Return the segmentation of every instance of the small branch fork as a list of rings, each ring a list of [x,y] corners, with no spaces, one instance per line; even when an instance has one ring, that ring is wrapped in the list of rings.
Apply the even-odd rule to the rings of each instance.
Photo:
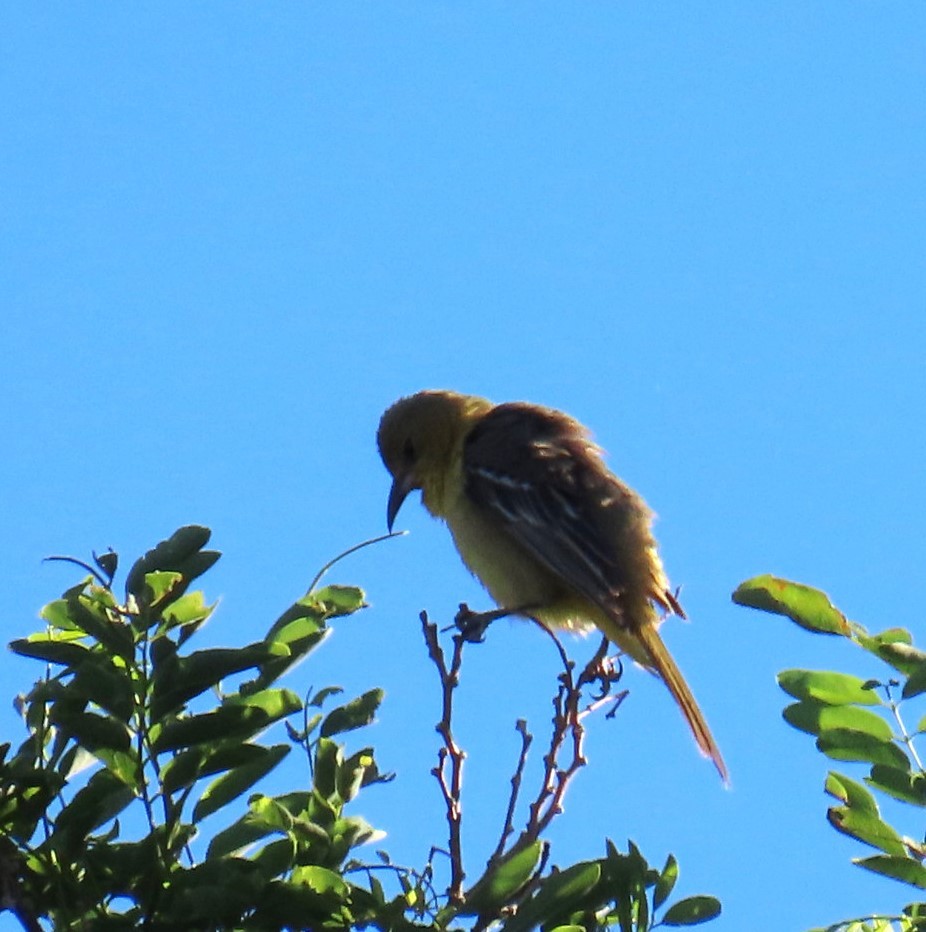
[[[551,638],[561,659],[563,670],[558,677],[558,688],[553,700],[553,728],[549,745],[543,760],[543,773],[537,794],[529,806],[526,824],[513,844],[507,845],[515,831],[514,824],[527,761],[533,738],[524,719],[519,719],[515,725],[521,744],[499,841],[487,862],[488,873],[519,851],[537,841],[556,816],[563,812],[565,793],[574,776],[587,762],[584,755],[585,717],[609,704],[608,718],[612,716],[628,692],[614,692],[613,687],[623,674],[620,662],[608,657],[608,641],[604,639],[596,652],[576,677],[574,661],[570,660],[558,637],[548,626],[536,619],[531,619]],[[463,645],[468,641],[481,641],[489,624],[496,619],[512,613],[502,610],[479,615],[462,604],[454,622],[453,648],[449,666],[440,643],[437,625],[430,622],[425,611],[420,616],[429,655],[439,672],[442,692],[441,718],[436,727],[442,739],[437,766],[432,770],[444,798],[448,825],[451,878],[448,894],[451,906],[461,904],[465,898],[461,834],[462,822],[462,775],[465,752],[457,745],[452,732],[453,694],[459,684]],[[598,684],[600,691],[583,707],[583,691]],[[536,874],[542,873],[546,862],[546,852]],[[569,762],[561,766],[560,758],[566,752]]]

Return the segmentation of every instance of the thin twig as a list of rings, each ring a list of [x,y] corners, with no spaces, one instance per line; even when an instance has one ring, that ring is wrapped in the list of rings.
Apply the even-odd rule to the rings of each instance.
[[[527,724],[525,720],[519,719],[516,724],[516,729],[521,737],[521,748],[516,768],[511,780],[512,789],[510,794],[503,827],[498,844],[488,861],[488,867],[502,856],[507,840],[513,832],[513,820],[529,750],[534,737],[527,731]]]
[[[462,853],[462,814],[461,799],[463,762],[466,754],[456,743],[452,731],[453,693],[459,682],[459,673],[462,662],[462,652],[465,641],[462,635],[455,635],[453,639],[454,647],[449,668],[439,642],[437,626],[429,621],[425,611],[420,614],[429,655],[437,667],[441,681],[442,697],[441,719],[435,727],[444,742],[438,753],[438,765],[431,770],[439,784],[445,802],[449,836],[448,841],[451,865],[451,879],[448,895],[452,904],[463,900],[463,882],[465,877]],[[446,773],[448,761],[450,768],[449,782]]]

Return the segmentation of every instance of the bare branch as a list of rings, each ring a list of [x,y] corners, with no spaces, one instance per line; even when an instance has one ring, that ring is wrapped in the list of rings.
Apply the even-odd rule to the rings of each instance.
[[[429,621],[425,611],[420,616],[430,657],[437,667],[441,681],[442,699],[441,719],[435,727],[444,742],[438,753],[438,765],[431,770],[439,784],[445,802],[449,836],[448,843],[451,866],[451,879],[448,895],[451,903],[461,902],[463,898],[463,883],[465,876],[463,868],[461,829],[462,825],[462,808],[461,799],[463,762],[466,754],[456,743],[452,731],[453,694],[458,684],[464,641],[463,635],[454,635],[453,640],[454,648],[449,669],[439,640],[437,626]],[[447,774],[448,762],[450,771],[449,778]]]

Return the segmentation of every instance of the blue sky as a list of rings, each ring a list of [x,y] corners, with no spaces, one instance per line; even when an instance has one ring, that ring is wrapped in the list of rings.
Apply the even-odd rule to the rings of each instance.
[[[637,669],[626,673],[631,695],[614,721],[592,723],[589,758],[552,836],[558,863],[599,855],[605,837],[635,840],[654,863],[673,851],[681,863],[680,893],[714,892],[725,904],[717,930],[793,930],[907,903],[908,890],[849,865],[861,851],[825,824],[824,759],[781,719],[776,672],[795,665],[873,671],[848,649],[730,604],[730,593],[743,578],[769,571],[822,586],[851,617],[871,627],[922,627],[916,592],[923,570],[926,235],[926,9],[917,4],[807,3],[167,4],[19,5],[0,12],[0,277],[4,298],[0,476],[0,562],[7,576],[4,640],[32,631],[38,608],[76,580],[67,567],[40,563],[43,555],[115,548],[129,560],[183,523],[207,523],[225,557],[204,584],[222,604],[205,637],[209,644],[240,644],[260,634],[331,556],[384,529],[388,482],[373,445],[379,413],[398,396],[429,386],[560,406],[590,425],[614,468],[654,506],[665,562],[692,622],[667,624],[664,635],[707,713],[733,773],[729,792],[695,750],[664,689]],[[386,687],[387,698],[373,736],[382,764],[399,774],[360,805],[397,860],[420,865],[444,835],[433,765],[438,694],[416,619],[420,609],[449,620],[458,602],[489,603],[455,557],[446,532],[410,501],[399,520],[412,534],[351,557],[331,578],[365,588],[372,607],[340,626],[318,659],[297,669],[288,686]],[[556,658],[530,625],[502,621],[468,658],[460,699],[460,738],[467,750],[467,851],[473,876],[493,846],[517,749],[514,721],[524,716],[539,736],[548,721]],[[11,695],[37,671],[6,654],[0,672]],[[2,707],[2,735],[19,734],[12,708]]]

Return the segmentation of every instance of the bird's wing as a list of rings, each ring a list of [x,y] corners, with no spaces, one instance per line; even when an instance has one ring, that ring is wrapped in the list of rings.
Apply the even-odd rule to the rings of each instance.
[[[639,585],[643,576],[650,597],[668,610],[678,610],[662,575],[649,525],[652,515],[641,498],[606,469],[598,450],[580,423],[557,411],[519,403],[499,405],[483,417],[469,434],[464,444],[463,465],[467,493],[475,504],[494,513],[512,537],[575,590],[608,612],[620,612],[621,592],[629,586]]]

